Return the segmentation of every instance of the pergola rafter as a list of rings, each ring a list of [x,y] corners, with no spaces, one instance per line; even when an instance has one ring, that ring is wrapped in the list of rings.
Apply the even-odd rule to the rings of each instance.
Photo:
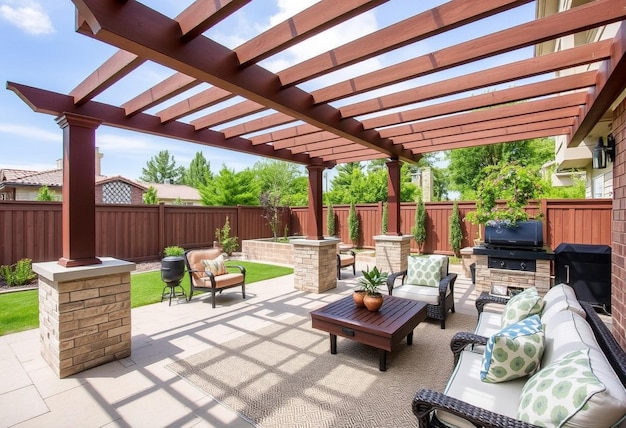
[[[573,122],[568,130],[573,145],[581,141],[591,124],[604,113],[613,93],[623,87],[624,78],[614,71],[624,69],[623,31],[615,39],[601,41],[462,75],[332,108],[328,103],[409,80],[620,20],[626,18],[626,0],[599,0],[559,13],[459,43],[378,70],[307,92],[295,86],[332,72],[526,4],[531,0],[500,0],[470,5],[462,0],[453,0],[410,17],[273,74],[256,64],[341,23],[384,4],[386,0],[321,1],[230,50],[205,37],[205,32],[246,6],[251,0],[211,2],[195,1],[174,18],[164,16],[136,1],[76,0],[79,32],[114,45],[120,49],[71,92],[75,105],[83,105],[149,60],[173,69],[173,75],[120,105],[130,122],[114,124],[131,130],[130,119],[154,107],[161,107],[151,118],[159,118],[162,127],[182,129],[195,129],[200,144],[207,144],[203,131],[211,131],[211,144],[218,147],[234,146],[247,153],[283,158],[290,153],[307,156],[292,160],[313,165],[334,165],[339,160],[323,144],[346,145],[359,160],[370,153],[411,162],[417,161],[422,151],[421,139],[434,138],[429,146],[445,148],[471,139],[465,134],[490,129],[489,142],[499,134],[505,143],[512,122],[534,131],[537,123],[566,118]],[[533,83],[518,83],[526,79],[584,66],[588,69]],[[210,87],[167,106],[166,101],[202,83]],[[238,95],[244,100],[224,107],[220,104]],[[511,88],[488,92],[494,85],[510,83]],[[135,15],[142,17],[142,27],[132,25]],[[196,117],[188,123],[183,120],[194,113]],[[593,70],[592,63],[600,63],[599,70]],[[471,91],[487,91],[476,96]],[[561,94],[576,91],[587,94]]]

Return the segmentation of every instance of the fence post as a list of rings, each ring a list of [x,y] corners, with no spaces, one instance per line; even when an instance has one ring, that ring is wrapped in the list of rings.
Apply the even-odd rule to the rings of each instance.
[[[158,207],[158,222],[159,226],[158,231],[158,240],[160,248],[158,249],[157,254],[161,254],[166,245],[165,240],[165,206],[164,202],[159,202]]]

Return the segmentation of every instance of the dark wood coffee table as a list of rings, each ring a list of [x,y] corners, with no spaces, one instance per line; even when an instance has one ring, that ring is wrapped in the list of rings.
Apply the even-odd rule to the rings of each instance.
[[[427,304],[413,300],[390,296],[384,296],[384,303],[379,312],[371,312],[365,308],[356,306],[351,295],[311,312],[312,327],[330,333],[330,354],[337,354],[337,336],[345,337],[367,345],[373,346],[379,350],[379,371],[385,371],[387,353],[396,349],[401,341],[406,337],[408,345],[412,345],[413,329],[427,317]]]

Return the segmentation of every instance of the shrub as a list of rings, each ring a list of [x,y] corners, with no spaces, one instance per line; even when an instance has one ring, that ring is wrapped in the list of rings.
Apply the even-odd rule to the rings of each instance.
[[[169,246],[164,249],[164,255],[165,257],[172,256],[183,256],[185,249],[179,246]]]
[[[358,215],[357,215],[354,203],[351,203],[348,218],[349,237],[353,245],[357,247],[359,236],[359,231],[360,227]]]
[[[28,258],[23,258],[14,265],[11,266],[7,265],[0,266],[0,275],[6,282],[8,286],[18,286],[30,283],[36,278],[36,274],[32,270],[32,260]]]
[[[463,237],[461,225],[461,220],[458,205],[455,200],[453,207],[452,214],[449,221],[449,241],[452,248],[454,252],[454,255],[458,257],[462,242]]]
[[[327,219],[327,235],[333,237],[331,236],[335,236],[336,231],[335,222],[335,217],[332,204],[328,204]]]
[[[229,255],[239,247],[238,238],[230,236],[230,229],[229,218],[227,215],[224,226],[220,229],[221,228],[216,228],[215,239],[221,245],[224,252]]]
[[[416,242],[418,249],[418,253],[421,254],[422,252],[422,247],[426,240],[426,212],[424,203],[420,195],[416,205],[415,224],[412,230],[412,234]]]

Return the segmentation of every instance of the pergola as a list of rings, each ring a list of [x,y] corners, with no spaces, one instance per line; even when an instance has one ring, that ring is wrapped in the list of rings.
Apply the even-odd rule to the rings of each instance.
[[[451,1],[401,20],[377,31],[276,72],[264,68],[260,63],[330,28],[387,3],[383,0],[323,0],[230,50],[206,36],[205,32],[246,6],[251,0],[194,1],[176,17],[167,17],[135,0],[75,0],[77,32],[120,49],[66,95],[11,82],[6,85],[37,112],[55,115],[64,132],[64,238],[62,266],[97,264],[93,221],[96,210],[84,201],[94,200],[92,162],[95,143],[95,130],[100,124],[306,165],[309,172],[309,210],[308,239],[323,239],[322,216],[322,171],[341,163],[387,158],[389,178],[389,235],[400,235],[399,212],[400,162],[417,162],[424,153],[473,146],[566,134],[569,146],[579,145],[626,86],[626,29],[621,26],[615,38],[487,68],[479,61],[626,19],[626,0],[598,0],[561,12],[469,39],[463,37],[463,27],[524,5],[532,0]],[[119,105],[104,104],[93,99],[140,68],[144,62],[155,62],[172,70],[171,76]],[[384,54],[407,58],[392,65],[360,75],[360,64]],[[454,33],[459,43],[418,54],[433,37]],[[476,65],[476,71],[436,80],[437,73],[466,65]],[[351,76],[319,88],[318,78],[343,69]],[[497,84],[508,84],[508,89],[488,91]],[[423,77],[434,77],[430,83],[419,83]]]

